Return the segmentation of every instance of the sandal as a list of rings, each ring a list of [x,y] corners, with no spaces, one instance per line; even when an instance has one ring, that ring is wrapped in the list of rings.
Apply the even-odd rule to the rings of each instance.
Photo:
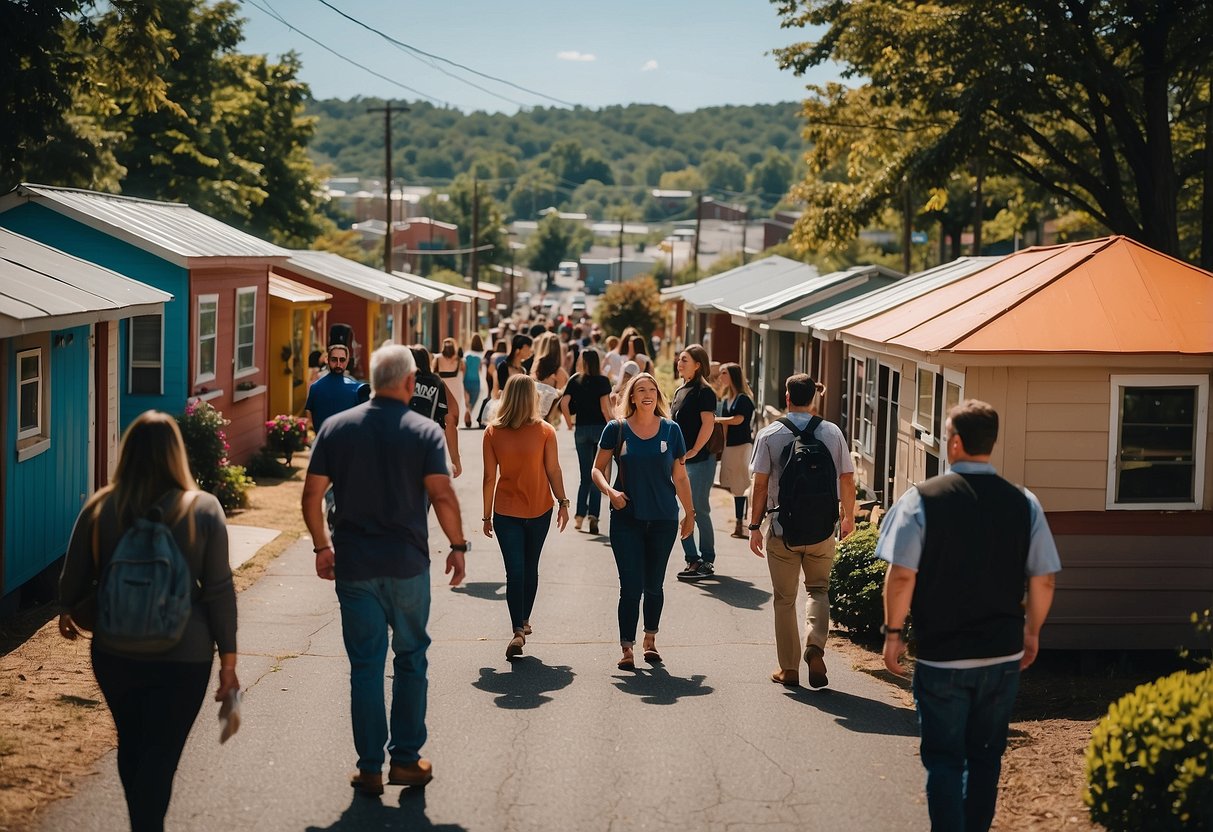
[[[649,643],[643,647],[643,656],[646,661],[650,663],[658,663],[662,661],[661,656],[655,645],[655,638],[650,642],[647,635],[645,641]]]
[[[634,670],[635,668],[634,656],[632,648],[624,648],[624,652],[622,657],[617,663],[617,668],[621,670]]]

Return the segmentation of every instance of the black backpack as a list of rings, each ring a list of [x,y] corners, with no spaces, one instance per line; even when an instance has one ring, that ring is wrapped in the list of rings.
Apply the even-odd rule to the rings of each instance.
[[[831,536],[839,516],[837,488],[837,472],[830,449],[813,434],[823,420],[818,416],[813,416],[802,433],[790,419],[785,417],[778,420],[796,436],[782,455],[782,469],[779,481],[779,505],[773,509],[783,530],[783,543],[788,546],[802,546],[817,543]]]

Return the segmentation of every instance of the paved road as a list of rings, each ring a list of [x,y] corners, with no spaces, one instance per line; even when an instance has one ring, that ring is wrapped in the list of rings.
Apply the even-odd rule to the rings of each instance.
[[[333,586],[314,577],[309,542],[290,547],[255,586],[240,595],[240,677],[247,687],[241,733],[221,748],[213,704],[205,705],[178,772],[168,828],[178,830],[358,830],[369,829],[506,830],[902,830],[927,828],[913,712],[896,703],[881,683],[832,661],[829,691],[787,690],[767,680],[775,663],[766,564],[721,531],[717,582],[681,585],[670,575],[660,643],[666,664],[625,673],[616,670],[616,573],[607,540],[570,529],[549,538],[526,657],[510,665],[503,656],[510,633],[504,600],[504,575],[495,542],[476,535],[465,587],[451,591],[435,568],[430,659],[430,740],[424,752],[434,760],[436,779],[423,793],[390,788],[380,801],[353,796],[346,780],[355,763],[348,719],[348,680]],[[112,753],[75,797],[50,807],[41,829],[82,831],[123,829],[125,812]],[[461,431],[466,474],[456,483],[469,529],[480,513],[478,432]],[[576,471],[570,432],[559,432],[569,491],[575,487]],[[718,529],[727,525],[726,496],[719,492]],[[680,568],[676,551],[669,571]]]

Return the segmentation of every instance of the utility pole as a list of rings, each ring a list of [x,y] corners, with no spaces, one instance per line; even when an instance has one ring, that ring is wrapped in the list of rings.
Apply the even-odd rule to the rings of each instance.
[[[621,207],[620,215],[619,238],[619,259],[618,282],[622,283],[624,279],[624,232],[625,214]]]
[[[515,265],[515,255],[512,237],[516,235],[514,231],[507,231],[507,245],[510,255],[509,290],[509,314],[512,315],[516,304]]]
[[[368,108],[366,112],[373,113],[382,112],[384,116],[385,174],[384,192],[385,198],[385,232],[384,255],[384,272],[392,273],[392,204],[391,187],[393,166],[392,159],[391,118],[393,113],[408,112],[409,108],[401,106],[393,107],[391,101],[386,101],[384,107],[376,108]]]
[[[702,208],[704,197],[702,192],[697,194],[696,203],[696,218],[694,242],[693,263],[694,274],[696,279],[699,277],[699,260],[700,240],[702,213]]]
[[[748,261],[746,247],[748,224],[748,207],[743,206],[742,211],[742,237],[741,244],[742,264],[745,265]]]
[[[471,247],[470,258],[470,286],[473,291],[477,291],[478,277],[478,254],[477,250],[478,244],[479,220],[478,179],[474,176],[473,181],[472,212]],[[479,304],[473,299],[474,307]],[[473,325],[478,325],[478,319]]]

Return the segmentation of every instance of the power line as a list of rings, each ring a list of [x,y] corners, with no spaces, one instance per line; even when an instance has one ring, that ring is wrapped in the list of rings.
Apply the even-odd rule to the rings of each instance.
[[[485,73],[445,57],[421,49],[399,40],[348,14],[326,0],[317,0],[322,4],[346,19],[386,40],[404,51],[419,54],[434,60],[443,62],[483,78],[500,83],[538,97],[572,108],[578,106],[573,103],[521,85],[500,77]],[[498,93],[475,84],[472,82],[434,66],[434,68],[462,82],[521,107],[525,105]]]
[[[392,84],[440,106],[445,106],[447,103],[380,73],[348,57],[294,26],[269,5],[268,0],[263,0],[268,8],[262,6],[255,0],[245,0],[250,4],[304,38],[350,64]]]

